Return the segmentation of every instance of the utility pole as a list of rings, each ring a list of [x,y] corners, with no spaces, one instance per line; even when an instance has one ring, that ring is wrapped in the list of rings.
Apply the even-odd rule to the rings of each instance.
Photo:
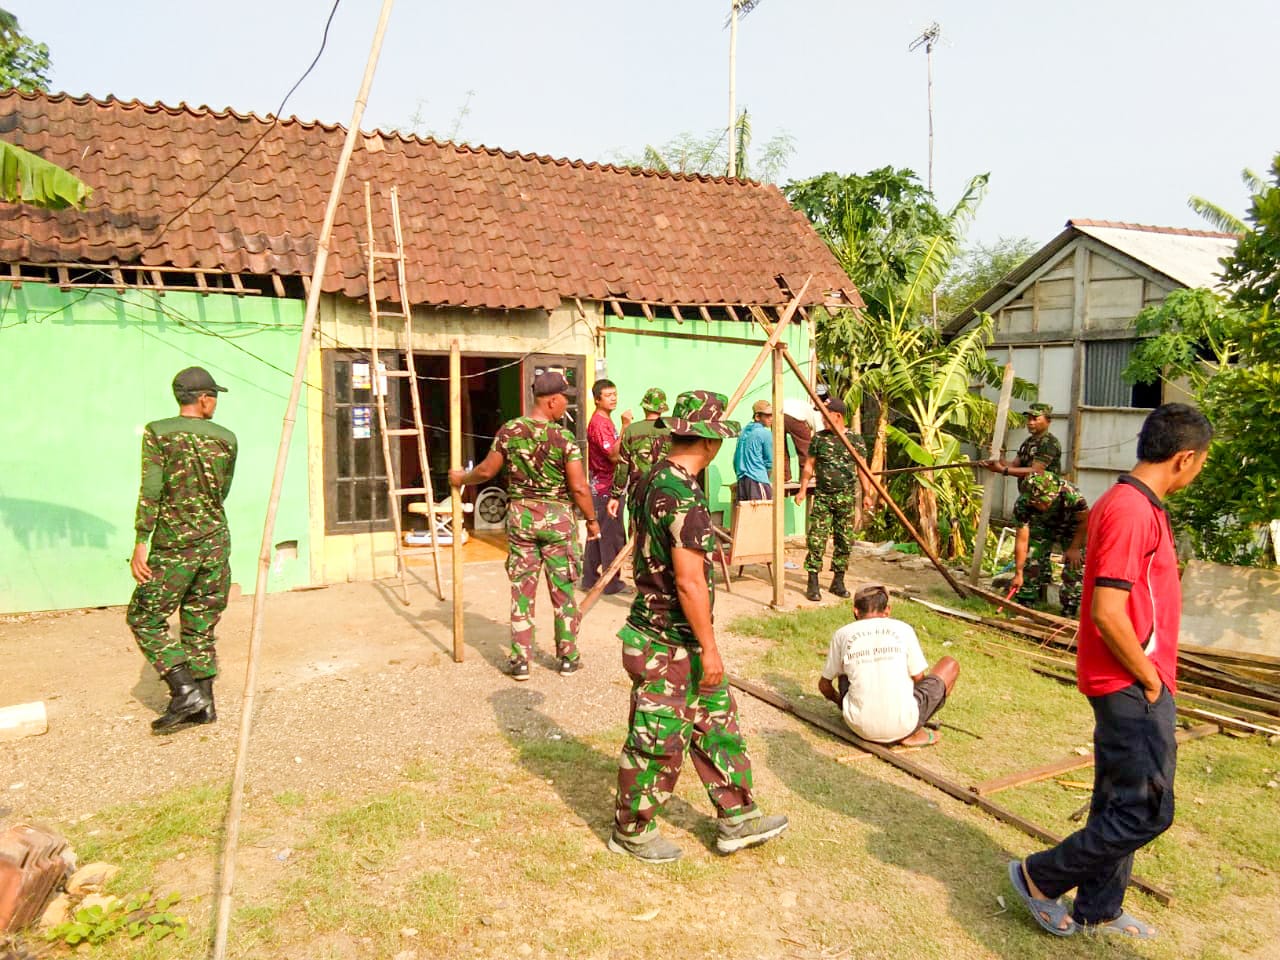
[[[729,54],[729,101],[727,135],[728,139],[728,153],[727,176],[732,179],[737,174],[736,137],[737,116],[736,111],[736,56],[737,32],[739,16],[744,16],[756,7],[761,0],[730,0],[730,12],[725,24],[730,33]]]
[[[926,52],[927,72],[928,153],[927,170],[927,188],[932,197],[934,193],[934,145],[932,55],[935,43],[940,39],[941,31],[940,25],[936,21],[929,24],[919,36],[912,41],[908,48],[910,52],[923,46]],[[938,326],[938,296],[936,287],[931,293],[931,317],[934,327]]]

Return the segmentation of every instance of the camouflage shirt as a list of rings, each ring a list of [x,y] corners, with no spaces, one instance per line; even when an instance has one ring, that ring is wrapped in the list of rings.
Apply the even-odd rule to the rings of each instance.
[[[808,455],[814,459],[817,494],[827,495],[847,492],[855,495],[859,489],[859,478],[855,461],[853,457],[835,432],[826,429],[817,433],[810,443]],[[865,459],[866,453],[865,444],[859,435],[845,434],[859,454]]]
[[[1020,496],[1014,504],[1013,515],[1016,524],[1030,526],[1032,539],[1050,539],[1066,545],[1074,536],[1082,515],[1088,508],[1088,502],[1073,485],[1064,480],[1061,484],[1061,490],[1048,509],[1042,512],[1031,506],[1030,499],[1027,495]]]
[[[715,538],[706,498],[696,479],[680,466],[663,459],[653,470],[642,493],[643,503],[637,512],[634,567],[637,595],[631,606],[627,624],[636,630],[660,642],[693,646],[697,643],[677,597],[672,549],[680,546],[704,553],[704,570],[708,593],[713,604],[712,554]]]
[[[615,499],[621,499],[624,492],[629,490],[632,497],[638,492],[642,481],[648,477],[655,464],[665,458],[670,448],[670,433],[663,420],[644,420],[631,423],[622,434],[618,463],[615,468],[610,496]]]
[[[1013,466],[1026,467],[1035,462],[1043,463],[1047,472],[1060,476],[1062,472],[1062,448],[1058,439],[1051,433],[1047,431],[1039,436],[1029,436],[1018,449]],[[1019,491],[1024,489],[1024,478],[1019,478]]]
[[[142,479],[135,520],[136,543],[145,543],[149,538],[153,547],[174,547],[200,541],[228,528],[223,504],[231,486],[237,452],[237,439],[231,431],[209,420],[178,416],[149,423],[145,429],[142,446]]]
[[[508,472],[507,491],[512,500],[524,499],[547,500],[569,502],[570,496],[567,481],[567,465],[573,461],[582,462],[583,456],[572,433],[561,424],[528,417],[518,417],[507,422],[499,430],[492,449],[503,456]]]

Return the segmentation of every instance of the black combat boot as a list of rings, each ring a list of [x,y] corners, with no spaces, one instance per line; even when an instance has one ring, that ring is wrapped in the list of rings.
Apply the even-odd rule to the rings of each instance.
[[[808,580],[805,595],[806,599],[813,601],[821,601],[821,593],[819,583],[819,573],[811,571],[808,574]]]
[[[832,581],[829,589],[832,594],[840,598],[848,598],[850,594],[844,583],[844,571],[834,571]]]
[[[153,733],[166,733],[184,723],[194,722],[195,715],[201,713],[212,706],[212,701],[204,692],[192,676],[185,663],[171,669],[164,675],[164,679],[169,688],[171,698],[164,714],[152,722]]]
[[[196,680],[197,685],[209,700],[209,706],[203,711],[192,716],[190,720],[195,723],[206,724],[215,722],[217,717],[213,694],[213,687],[214,677],[207,677]]]

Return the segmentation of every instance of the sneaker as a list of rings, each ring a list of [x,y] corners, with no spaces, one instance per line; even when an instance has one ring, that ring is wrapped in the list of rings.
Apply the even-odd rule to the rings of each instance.
[[[718,823],[716,846],[717,851],[722,854],[731,854],[740,850],[759,845],[779,835],[789,827],[789,821],[785,815],[761,815],[733,824],[723,820]]]
[[[559,672],[561,676],[567,676],[576,672],[582,668],[582,661],[580,656],[572,658],[566,657],[560,657]],[[527,675],[527,666],[526,668],[526,677]]]
[[[677,845],[663,837],[656,829],[635,837],[629,837],[622,835],[615,829],[611,834],[607,844],[609,850],[615,853],[628,854],[644,862],[656,864],[672,862],[680,859],[682,851]]]
[[[528,681],[530,674],[528,660],[508,660],[509,674],[515,681]]]

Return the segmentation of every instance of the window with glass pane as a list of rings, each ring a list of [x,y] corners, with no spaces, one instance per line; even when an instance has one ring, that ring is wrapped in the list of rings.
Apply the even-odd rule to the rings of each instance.
[[[368,356],[340,351],[325,351],[325,416],[326,530],[333,533],[392,528],[386,474],[374,392],[375,372]],[[388,421],[398,423],[398,381],[391,379],[386,399]],[[390,361],[383,355],[384,370]]]

